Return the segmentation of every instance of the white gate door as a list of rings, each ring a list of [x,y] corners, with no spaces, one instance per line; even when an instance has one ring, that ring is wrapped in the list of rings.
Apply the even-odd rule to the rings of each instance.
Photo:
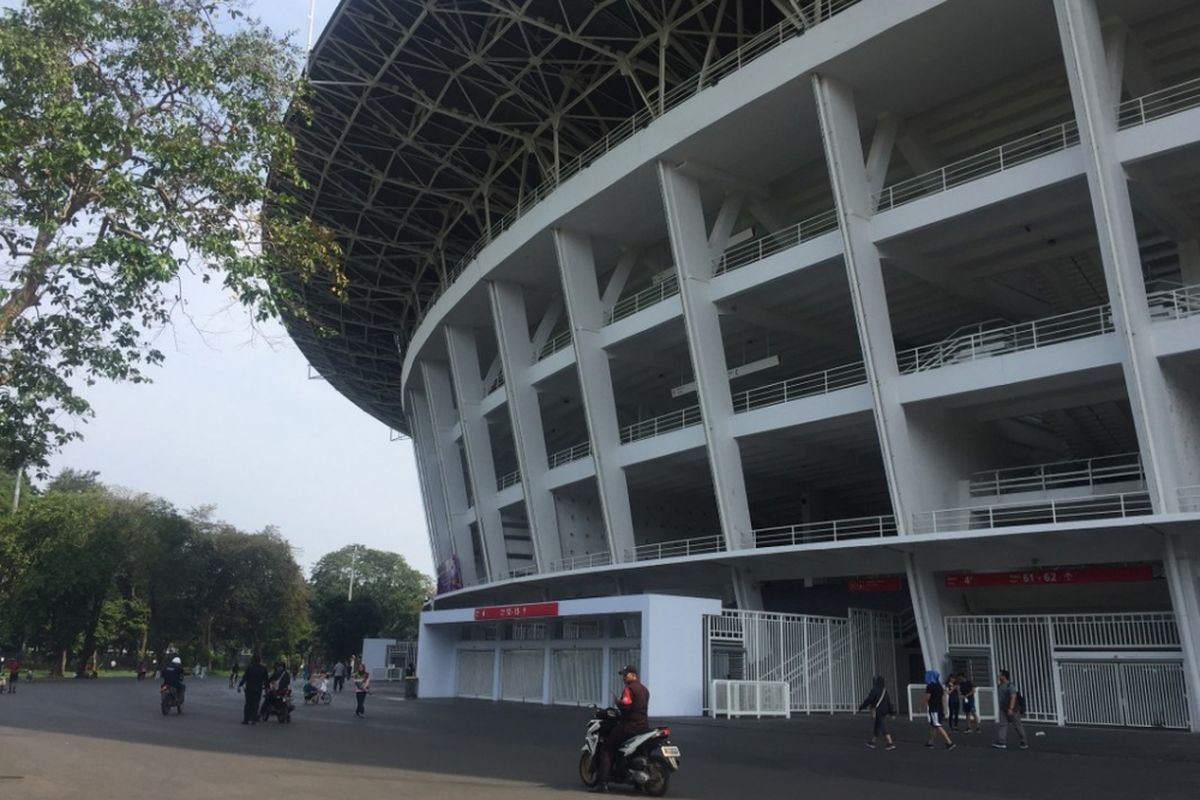
[[[1064,722],[1071,724],[1188,729],[1189,721],[1185,681],[1181,662],[1174,661],[1064,661],[1058,663],[1063,696]]]
[[[491,700],[493,696],[495,653],[491,650],[460,650],[457,657],[456,672],[456,694],[460,697],[486,699]]]
[[[601,702],[603,679],[603,651],[599,649],[571,649],[553,651],[552,680],[552,701],[556,704],[580,706]]]
[[[543,699],[545,660],[546,651],[542,649],[535,650],[503,650],[501,660],[501,696],[502,700],[541,703]]]

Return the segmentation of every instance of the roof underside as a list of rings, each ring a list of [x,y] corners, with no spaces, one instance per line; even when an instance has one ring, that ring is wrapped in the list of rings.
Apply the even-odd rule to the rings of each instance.
[[[322,294],[304,299],[314,319],[338,334],[319,337],[309,325],[292,322],[291,334],[316,370],[356,404],[394,429],[408,431],[399,394],[403,352],[416,326],[450,271],[507,213],[555,175],[557,169],[639,111],[657,115],[661,94],[696,79],[709,64],[785,18],[786,0],[343,0],[312,56],[308,72],[314,89],[312,127],[298,127],[300,169],[309,187],[296,190],[315,219],[335,230],[344,249],[350,296],[344,304]]]

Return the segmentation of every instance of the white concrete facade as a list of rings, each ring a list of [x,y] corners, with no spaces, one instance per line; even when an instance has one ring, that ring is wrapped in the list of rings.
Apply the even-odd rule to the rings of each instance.
[[[898,577],[903,589],[876,598],[891,613],[912,615],[908,656],[934,668],[948,664],[947,618],[972,613],[1173,611],[1178,624],[1194,729],[1200,726],[1200,592],[1197,587],[1200,486],[1200,171],[1200,8],[1177,0],[1054,0],[861,0],[820,4],[803,36],[780,36],[704,88],[604,143],[587,165],[505,218],[440,289],[402,348],[401,395],[417,451],[435,556],[460,560],[463,587],[439,596],[423,618],[421,663],[445,665],[461,645],[446,632],[478,606],[556,600],[562,603],[668,603],[667,594],[711,597],[728,608],[844,615],[852,580]],[[949,575],[1148,565],[1153,575],[1124,594],[1088,586],[955,588]],[[422,669],[425,696],[453,694],[452,674]]]

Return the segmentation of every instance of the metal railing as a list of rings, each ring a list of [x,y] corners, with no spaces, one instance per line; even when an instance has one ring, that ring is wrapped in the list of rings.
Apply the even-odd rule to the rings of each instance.
[[[497,481],[497,491],[502,491],[521,482],[521,475],[519,469],[503,475]]]
[[[549,455],[548,460],[548,467],[551,469],[588,457],[591,453],[591,445],[589,441],[585,441],[568,448],[558,451]]]
[[[851,364],[835,367],[822,371],[734,393],[732,397],[734,412],[737,413],[787,402],[811,396],[827,394],[834,391],[866,383],[865,367],[862,361]]]
[[[537,351],[534,357],[534,363],[544,359],[557,352],[571,345],[573,340],[572,333],[569,329],[549,338]]]
[[[1200,512],[1200,486],[1185,486],[1177,488],[1180,510],[1184,512]]]
[[[485,395],[488,395],[502,388],[505,384],[505,377],[503,371],[498,371],[494,377],[486,384],[485,391]]]
[[[1114,330],[1110,307],[1107,304],[1047,318],[973,333],[902,351],[896,355],[901,374],[913,373],[937,368],[951,364],[973,361],[978,359],[1038,348],[1049,345],[1108,333]]]
[[[611,554],[607,552],[600,552],[569,557],[552,562],[546,567],[546,572],[562,572],[602,566],[608,566],[613,563]]]
[[[700,424],[701,416],[699,405],[693,405],[682,409],[666,413],[650,419],[624,426],[620,431],[620,440],[622,444],[656,436]]]
[[[890,515],[814,522],[788,526],[779,526],[755,529],[752,531],[756,547],[771,547],[840,541],[864,538],[879,538],[897,535],[895,516]]]
[[[1150,314],[1153,319],[1180,319],[1200,314],[1200,285],[1193,285],[1148,293],[1147,298],[1150,309]]]
[[[804,27],[799,27],[789,20],[785,20],[749,40],[733,51],[714,61],[696,75],[694,80],[681,83],[660,97],[650,96],[648,105],[605,134],[605,136],[553,170],[538,187],[519,196],[513,208],[498,220],[493,220],[485,233],[450,268],[421,311],[417,324],[484,248],[566,181],[586,168],[655,120],[697,94],[782,44],[801,35],[807,30],[858,4],[862,0],[813,0],[798,11],[805,21]]]
[[[1072,460],[976,472],[969,477],[969,492],[971,497],[999,495],[1022,492],[1044,491],[1124,481],[1144,481],[1145,476],[1138,452],[1078,460]]]
[[[933,171],[921,174],[885,187],[875,198],[877,212],[889,210],[923,197],[943,192],[955,187],[1067,149],[1079,143],[1078,127],[1074,121],[1068,121],[959,160]]]
[[[758,681],[719,679],[711,681],[711,711],[714,718],[725,716],[728,720],[737,717],[782,717],[790,719],[791,713],[791,688],[787,681]]]
[[[726,549],[723,536],[718,535],[687,539],[644,544],[625,550],[625,561],[635,562],[722,552]]]
[[[1122,518],[1153,513],[1148,492],[1142,491],[1025,503],[995,504],[914,513],[914,532],[921,533],[986,529],[1026,525],[1053,524],[1111,518]]]
[[[677,276],[673,274],[655,284],[620,300],[612,306],[603,310],[603,324],[608,325],[632,315],[679,293],[679,286]]]
[[[1118,128],[1123,129],[1133,127],[1195,107],[1200,106],[1200,78],[1195,78],[1121,103],[1117,109]]]
[[[742,242],[727,249],[713,261],[715,275],[720,275],[766,258],[766,257],[814,239],[839,227],[836,209],[832,209],[787,227],[780,231]]]

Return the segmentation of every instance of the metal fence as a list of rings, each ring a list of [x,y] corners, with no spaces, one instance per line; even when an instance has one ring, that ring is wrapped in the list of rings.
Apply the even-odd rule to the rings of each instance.
[[[625,557],[626,561],[634,562],[721,552],[725,550],[725,544],[724,537],[720,535],[708,536],[643,544],[626,550]]]
[[[1146,515],[1153,512],[1148,492],[1143,491],[1090,496],[1079,498],[1057,499],[1028,502],[986,505],[914,513],[914,532],[921,533],[986,529],[1026,525],[1038,525]]]
[[[1175,288],[1148,293],[1147,298],[1151,317],[1156,320],[1167,319],[1180,319],[1189,317],[1200,313],[1200,286],[1183,286]]]
[[[542,703],[543,699],[546,651],[542,649],[514,650],[501,650],[501,699],[510,701]]]
[[[1118,107],[1118,127],[1122,129],[1138,126],[1147,122],[1200,106],[1200,77],[1121,103]]]
[[[826,394],[838,390],[867,383],[864,362],[856,362],[852,364],[844,365],[747,390],[733,393],[732,399],[734,412],[739,413],[808,397]]]
[[[497,483],[497,491],[502,491],[521,482],[521,474],[519,468],[498,478]]]
[[[603,324],[608,325],[632,315],[639,311],[659,303],[667,298],[679,294],[679,287],[677,275],[672,274],[655,284],[617,301],[614,305],[603,310]]]
[[[713,680],[710,687],[712,717],[753,717],[757,719],[767,716],[791,718],[790,689],[786,682],[772,681]]]
[[[897,535],[895,517],[891,515],[813,522],[794,525],[759,528],[752,531],[756,547],[770,547],[838,541],[863,538],[875,538]]]
[[[557,352],[570,346],[573,342],[572,331],[566,330],[548,339],[536,352],[534,356],[534,363],[544,359]]]
[[[778,231],[737,244],[727,249],[713,261],[715,275],[720,275],[758,261],[804,242],[814,239],[839,227],[836,209],[831,209]]]
[[[700,424],[702,419],[699,405],[693,405],[682,409],[666,413],[650,419],[641,421],[624,426],[620,431],[620,440],[623,445],[631,442],[664,434]]]
[[[829,713],[854,711],[869,689],[872,675],[883,675],[890,686],[895,687],[895,624],[893,614],[852,609],[846,619],[827,617],[733,610],[705,617],[705,644],[706,710],[714,711],[711,689],[713,681],[737,681],[783,683],[789,687],[789,704],[791,713]]]
[[[969,477],[969,492],[972,497],[989,496],[1026,492],[1039,492],[1117,482],[1145,481],[1139,452],[1115,455],[975,472]]]
[[[491,700],[494,695],[494,683],[495,651],[491,649],[485,650],[458,650],[456,666],[456,696]]]
[[[585,458],[591,455],[591,445],[589,441],[583,442],[553,453],[548,456],[548,467],[551,469]]]
[[[554,704],[580,706],[603,702],[604,677],[603,670],[603,650],[598,648],[582,649],[557,649],[552,651],[551,699]]]
[[[942,341],[902,351],[896,354],[900,373],[914,373],[953,364],[1038,348],[1050,345],[1108,333],[1114,330],[1110,306],[1106,304],[1052,317],[1003,327],[977,331],[966,335],[952,337]]]

